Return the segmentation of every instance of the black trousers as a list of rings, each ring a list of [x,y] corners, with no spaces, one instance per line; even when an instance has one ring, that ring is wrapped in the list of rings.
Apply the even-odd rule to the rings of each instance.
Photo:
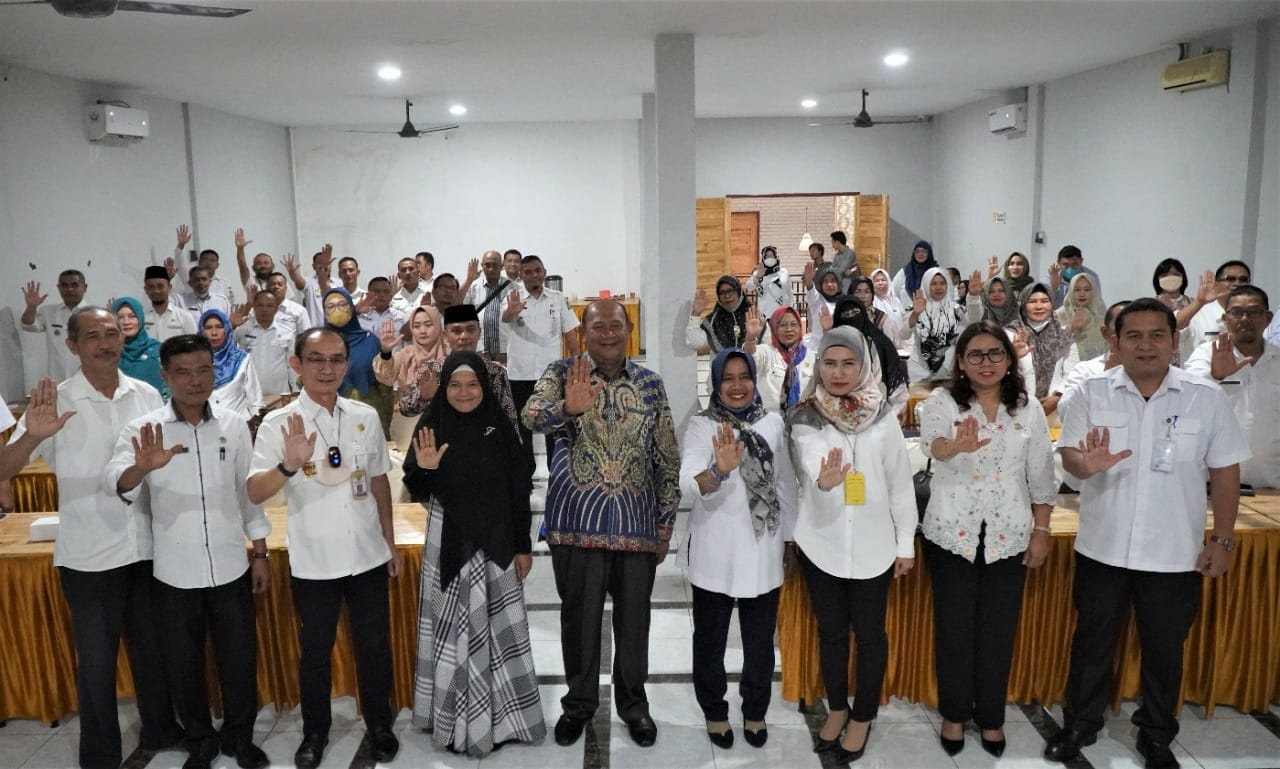
[[[205,657],[206,637],[211,633],[217,662],[224,714],[221,730],[221,744],[231,748],[251,741],[258,703],[256,679],[256,628],[250,571],[246,571],[241,577],[227,584],[206,588],[182,589],[154,580],[154,597],[160,631],[165,639],[163,656],[170,687],[185,732],[189,752],[208,751],[218,736],[210,714],[205,676]]]
[[[310,580],[293,577],[291,583],[295,606],[301,625],[299,632],[300,651],[299,670],[300,695],[304,734],[327,734],[331,724],[330,696],[332,677],[331,657],[342,603],[346,602],[355,651],[360,707],[368,730],[390,728],[394,719],[390,706],[392,670],[389,642],[389,616],[388,575],[384,564],[359,574],[331,580]]]
[[[774,641],[780,588],[753,598],[736,598],[693,586],[693,680],[696,697],[707,721],[728,721],[727,680],[724,659],[730,622],[736,600],[743,647],[743,667],[739,687],[744,721],[764,721],[769,704],[774,663]]]
[[[533,434],[524,424],[522,415],[526,404],[533,393],[537,381],[525,380],[510,380],[513,403],[520,420],[519,428],[522,444],[528,467],[528,471],[532,477],[536,467],[536,461],[533,446]],[[545,435],[541,438],[544,442],[548,465],[550,462],[552,440],[550,435]]]
[[[121,636],[125,638],[145,742],[159,742],[178,737],[180,731],[159,660],[161,651],[151,597],[152,563],[151,559],[100,572],[88,572],[59,567],[61,586],[70,611],[76,660],[76,682],[80,722],[79,765],[83,769],[117,769],[123,760],[116,692],[116,666]]]
[[[986,564],[981,540],[973,563],[925,539],[924,546],[932,580],[935,639],[935,662],[939,696],[938,712],[948,721],[963,723],[972,718],[980,729],[995,730],[1003,727],[1009,675],[1025,580],[1025,568],[1019,555]]]
[[[1064,725],[1089,735],[1101,729],[1112,682],[1112,656],[1130,604],[1136,621],[1141,652],[1140,693],[1142,704],[1132,719],[1151,744],[1168,745],[1178,733],[1178,723],[1174,715],[1182,683],[1184,643],[1199,608],[1203,578],[1197,571],[1167,573],[1137,571],[1103,564],[1076,552],[1072,598],[1078,615],[1072,643],[1064,707]]]
[[[656,559],[653,553],[615,551],[557,545],[551,547],[552,563],[557,590],[561,601],[561,642],[565,673],[569,689],[561,701],[563,713],[572,718],[586,720],[598,708],[600,653],[604,602],[607,594],[613,598],[613,658],[612,679],[616,711],[625,722],[650,714],[644,686],[648,673],[648,647],[650,623],[650,598],[656,571]]]
[[[849,636],[851,629],[856,639],[856,655],[855,696],[850,715],[851,720],[865,722],[875,720],[888,659],[888,642],[885,624],[888,591],[892,578],[892,567],[876,577],[863,580],[839,578],[824,572],[800,552],[812,609],[818,626],[820,666],[830,712],[848,709],[848,678]]]

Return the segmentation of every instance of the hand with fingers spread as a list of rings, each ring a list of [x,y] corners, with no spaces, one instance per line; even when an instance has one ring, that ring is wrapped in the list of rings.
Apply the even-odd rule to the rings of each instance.
[[[704,289],[699,289],[694,296],[691,307],[691,316],[696,317],[701,317],[706,311],[709,305],[709,300]]]
[[[1048,271],[1050,282],[1050,290],[1055,291],[1063,283],[1061,273],[1062,269],[1057,262],[1049,264]]]
[[[834,323],[830,308],[829,308],[823,304],[819,309],[819,324],[824,332],[828,331],[833,327]]]
[[[191,240],[191,232],[189,227],[186,224],[178,226],[176,231],[177,241],[177,249],[183,249]]]
[[[1227,292],[1219,287],[1213,272],[1206,270],[1201,276],[1197,287],[1196,298],[1200,304],[1206,305],[1221,299]]]
[[[730,424],[723,422],[719,426],[712,438],[713,451],[715,459],[713,465],[714,472],[721,476],[729,474],[739,466],[744,449],[744,445],[738,441]]]
[[[994,277],[1000,273],[1001,269],[1000,263],[998,257],[993,255],[989,258],[988,265],[988,279]]]
[[[981,297],[983,286],[983,281],[979,270],[974,270],[971,274],[968,283],[968,296]]]
[[[333,260],[333,247],[330,243],[325,243],[320,252],[320,257],[317,259],[315,265],[318,273],[329,274],[331,264]]]
[[[1072,331],[1079,331],[1085,328],[1089,323],[1090,319],[1088,313],[1081,311],[1077,311],[1074,315],[1069,325],[1069,329]]]
[[[1080,455],[1080,463],[1082,472],[1072,473],[1082,479],[1086,479],[1096,474],[1110,469],[1120,462],[1132,455],[1132,451],[1127,449],[1114,454],[1110,450],[1110,436],[1109,429],[1105,427],[1100,429],[1096,427],[1091,429],[1084,441],[1080,441],[1077,447]]]
[[[471,258],[468,263],[466,275],[466,280],[473,283],[475,280],[479,279],[481,272],[480,260],[477,258]]]
[[[171,281],[177,274],[178,270],[176,260],[172,257],[169,257],[164,260],[163,265]]]
[[[395,327],[394,320],[386,320],[381,326],[379,330],[378,337],[383,354],[392,352],[402,339]]]
[[[806,291],[812,287],[813,285],[816,274],[816,267],[812,260],[806,262],[802,275],[802,286]]]
[[[912,297],[912,312],[918,316],[924,312],[927,306],[927,302],[922,289],[918,289]]]
[[[422,401],[428,401],[433,399],[438,391],[439,379],[435,372],[427,367],[418,378],[418,382],[419,396]]]
[[[291,253],[287,253],[282,256],[281,261],[287,272],[291,274],[297,272],[299,268],[299,263],[297,257]]]
[[[748,341],[753,341],[760,339],[765,327],[765,323],[760,314],[758,306],[752,305],[747,312],[745,327]]]
[[[390,285],[390,293],[394,296],[399,292],[401,286],[398,274],[393,274],[387,277]]]
[[[235,231],[234,240],[237,250],[243,250],[247,245],[252,243],[254,241],[246,239],[243,228],[239,228]]]
[[[315,447],[317,435],[314,431],[308,436],[305,431],[305,424],[301,414],[293,414],[288,417],[286,425],[282,425],[281,429],[284,445],[284,458],[282,463],[288,472],[296,472],[311,460]]]
[[[568,369],[565,387],[564,412],[566,417],[571,418],[579,416],[591,410],[594,406],[599,395],[604,389],[603,381],[592,384],[590,359],[585,356],[579,356]]]
[[[248,320],[252,307],[251,303],[245,303],[234,307],[229,315],[229,319],[234,329],[242,325]]]
[[[1012,342],[1015,352],[1015,356],[1020,359],[1034,351],[1034,345],[1029,340],[1028,329],[1024,326],[1019,328],[1015,333]]]
[[[970,414],[956,426],[955,435],[951,441],[951,447],[957,454],[975,452],[991,443],[991,439],[979,439],[979,425],[975,416]]]
[[[52,379],[47,377],[40,380],[31,393],[29,405],[25,413],[26,431],[34,437],[42,440],[55,434],[64,427],[68,420],[75,415],[77,411],[68,411],[58,415],[58,394],[57,383]]]
[[[815,482],[820,491],[829,491],[844,483],[845,476],[852,467],[852,463],[843,463],[843,451],[839,448],[832,448],[826,456],[821,459],[818,475]]]
[[[503,322],[511,322],[525,309],[526,305],[521,296],[519,290],[514,290],[507,294],[506,303],[502,317]]]
[[[422,427],[414,437],[413,444],[415,460],[420,468],[427,470],[434,470],[438,469],[442,458],[448,448],[448,443],[437,446],[433,430],[427,427]]]
[[[374,298],[373,294],[366,293],[361,299],[354,304],[353,311],[357,316],[365,314],[373,310]]]
[[[1249,356],[1239,360],[1236,359],[1233,336],[1229,332],[1223,331],[1212,342],[1211,375],[1214,379],[1219,381],[1229,378],[1247,366],[1254,364],[1257,360],[1257,356]]]
[[[185,447],[180,444],[176,444],[166,450],[163,446],[163,428],[161,424],[144,424],[141,428],[139,436],[132,439],[135,455],[133,467],[144,474],[152,472],[165,466],[171,461],[173,457],[186,451]]]
[[[48,298],[48,294],[44,294],[40,293],[40,284],[31,280],[22,290],[24,300],[27,310],[33,312]]]

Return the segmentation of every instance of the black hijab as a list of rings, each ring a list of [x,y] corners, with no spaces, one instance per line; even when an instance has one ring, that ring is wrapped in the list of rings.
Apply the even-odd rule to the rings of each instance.
[[[712,311],[705,316],[701,324],[712,352],[717,353],[722,349],[742,346],[746,340],[746,322],[748,306],[740,281],[732,275],[724,275],[716,281],[716,290],[717,296],[722,285],[730,285],[738,295],[737,303],[730,309],[725,307],[717,301]]]
[[[510,566],[514,554],[531,552],[529,495],[530,485],[518,436],[494,394],[485,363],[474,351],[456,351],[443,360],[438,393],[415,427],[415,436],[424,426],[433,429],[437,446],[448,445],[437,470],[419,469],[413,449],[405,453],[404,481],[415,501],[425,504],[429,496],[435,495],[443,511],[440,564],[442,586],[448,586],[478,548],[504,570]],[[447,401],[448,386],[455,372],[468,367],[479,381],[483,395],[481,403],[470,413],[459,412]]]
[[[906,387],[909,383],[907,368],[902,362],[895,345],[872,321],[863,304],[856,298],[849,296],[840,299],[836,304],[831,327],[849,326],[858,330],[875,348],[881,363],[881,376],[886,396],[891,395],[899,386]]]

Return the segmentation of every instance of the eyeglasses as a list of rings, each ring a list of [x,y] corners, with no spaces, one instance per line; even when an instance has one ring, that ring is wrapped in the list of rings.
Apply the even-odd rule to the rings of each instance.
[[[781,322],[775,325],[777,330],[799,330],[801,325],[794,321],[789,322]]]
[[[993,363],[1000,363],[1006,359],[1006,351],[1002,348],[995,348],[985,351],[977,350],[970,350],[965,353],[965,361],[971,365],[979,365],[986,361]]]
[[[334,367],[340,367],[346,364],[348,360],[346,356],[334,356],[330,357],[318,356],[308,356],[303,359],[307,364],[318,367],[322,367],[327,364]]]
[[[345,309],[349,307],[349,303],[342,301],[343,302],[329,303],[324,303],[323,308],[326,312],[341,309]]]
[[[1219,282],[1229,283],[1248,284],[1251,279],[1247,276],[1226,276],[1215,279]]]
[[[1226,311],[1225,313],[1235,320],[1242,320],[1247,319],[1251,320],[1263,317],[1267,311],[1259,308],[1235,308]]]

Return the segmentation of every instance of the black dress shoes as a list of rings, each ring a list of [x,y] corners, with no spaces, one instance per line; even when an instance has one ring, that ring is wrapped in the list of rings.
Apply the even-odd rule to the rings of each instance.
[[[327,745],[327,735],[314,733],[306,735],[296,752],[294,758],[297,769],[315,769],[321,762],[324,750]]]
[[[1137,750],[1143,756],[1145,769],[1178,769],[1180,765],[1167,744],[1156,744],[1149,740],[1144,734],[1140,732],[1137,741]]]
[[[864,738],[862,745],[856,749],[851,750],[843,746],[843,744],[838,745],[834,755],[834,760],[838,763],[846,764],[854,762],[861,758],[864,754],[868,745],[871,728],[871,724],[868,724],[867,732]]]
[[[1042,756],[1047,760],[1055,762],[1067,762],[1079,756],[1083,747],[1094,744],[1097,740],[1096,733],[1086,734],[1079,732],[1071,728],[1062,730],[1048,742]]]
[[[951,739],[940,736],[940,744],[945,753],[949,756],[955,756],[963,750],[965,743],[963,736],[959,739]]]
[[[573,745],[581,736],[589,719],[585,718],[575,718],[563,713],[554,726],[554,738],[557,745],[564,746]]]
[[[223,754],[234,758],[239,769],[264,769],[269,766],[269,758],[261,748],[246,740],[238,744],[230,745],[224,745],[222,749]]]
[[[639,747],[650,747],[655,743],[657,734],[657,726],[650,716],[644,715],[626,722],[630,737]]]
[[[709,740],[717,747],[724,749],[728,749],[732,747],[734,743],[734,731],[730,728],[723,732],[717,732],[709,731],[707,732]]]
[[[367,739],[373,756],[378,763],[388,763],[395,759],[399,748],[399,742],[389,727],[382,727],[367,734]]]
[[[1004,738],[997,740],[992,740],[982,737],[981,742],[983,749],[995,758],[1000,758],[1003,754],[1007,746],[1007,742]]]
[[[768,731],[767,727],[763,727],[758,730],[751,730],[744,727],[744,738],[749,745],[754,748],[760,748],[764,746],[768,739]]]

